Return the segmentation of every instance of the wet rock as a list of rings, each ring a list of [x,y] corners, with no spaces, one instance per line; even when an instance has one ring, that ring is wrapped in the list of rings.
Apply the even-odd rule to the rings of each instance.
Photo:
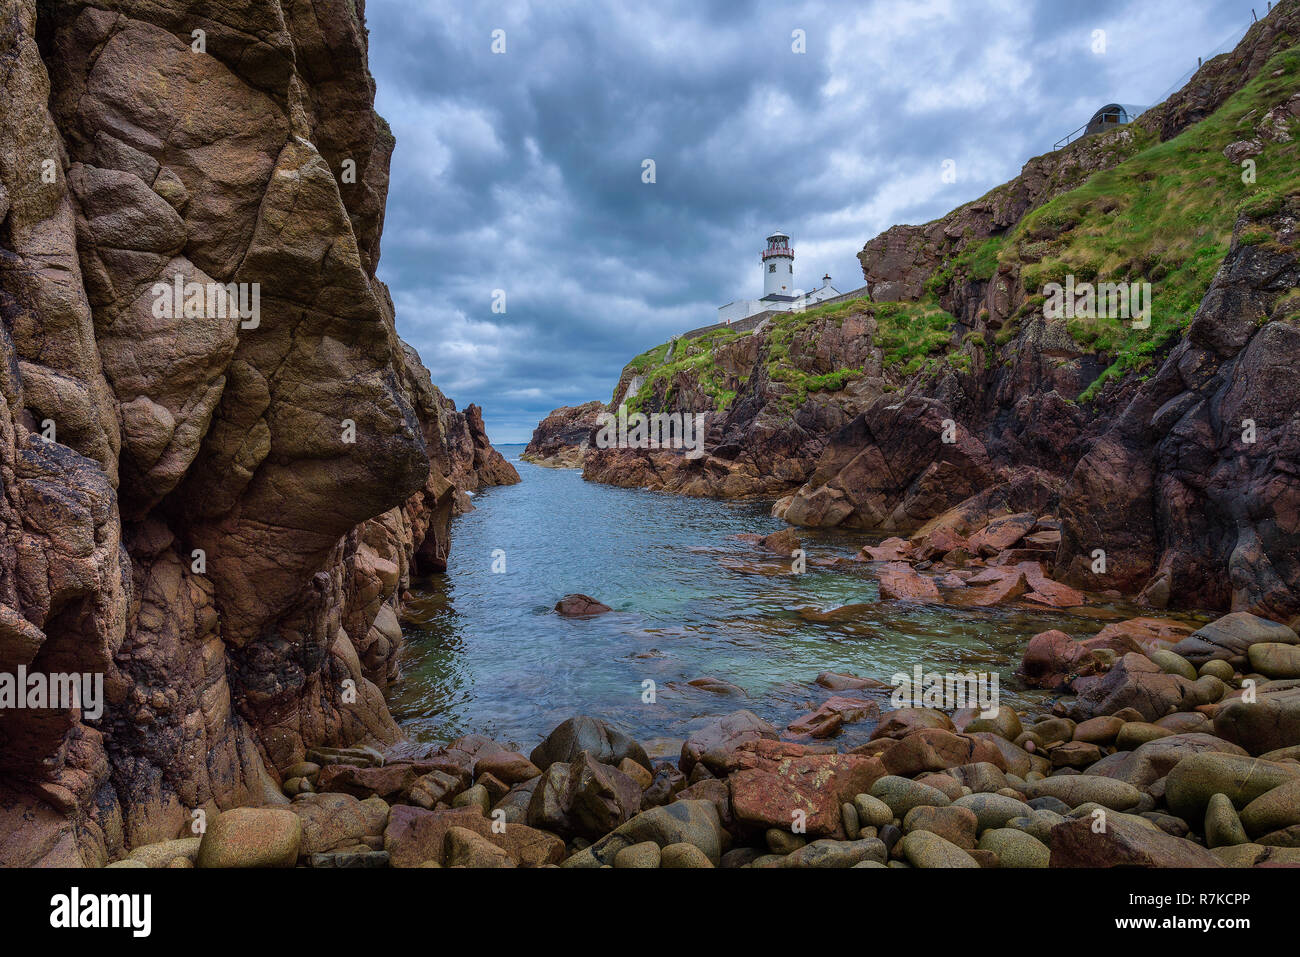
[[[939,590],[932,580],[919,574],[909,565],[893,561],[878,570],[880,593],[881,600],[892,600],[926,602],[937,602],[942,599]]]
[[[564,597],[556,603],[554,610],[563,617],[578,618],[592,617],[606,613],[611,612],[612,608],[587,595],[576,593]]]
[[[797,550],[802,549],[802,544],[794,529],[785,529],[773,533],[761,539],[760,544],[762,548],[784,556],[790,556]]]
[[[875,679],[858,677],[854,675],[826,671],[818,674],[815,680],[816,684],[836,692],[848,690],[877,689],[886,689],[892,686]]]

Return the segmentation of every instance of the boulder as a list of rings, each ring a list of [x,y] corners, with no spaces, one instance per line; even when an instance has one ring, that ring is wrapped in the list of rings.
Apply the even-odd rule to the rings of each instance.
[[[679,765],[683,774],[690,774],[696,764],[702,762],[714,774],[724,773],[728,756],[743,744],[763,739],[775,740],[779,737],[776,729],[751,711],[743,710],[719,718],[691,734],[683,745]]]
[[[256,808],[246,807],[223,811],[210,821],[201,839],[195,863],[199,868],[286,868],[296,866],[302,841],[303,825],[297,814],[282,808]]]
[[[887,773],[909,778],[923,771],[939,771],[967,764],[987,762],[1005,771],[1006,762],[999,750],[987,742],[970,736],[957,734],[938,728],[923,728],[908,735],[882,755],[880,759]]]
[[[977,848],[994,852],[998,858],[1000,868],[1046,868],[1050,865],[1051,852],[1048,846],[1038,839],[1023,830],[1007,827],[987,829],[980,837]]]
[[[1239,755],[1207,752],[1189,756],[1180,761],[1168,774],[1165,785],[1165,799],[1171,813],[1191,822],[1203,820],[1210,798],[1222,792],[1239,810],[1270,790],[1300,777],[1300,764],[1276,763]]]
[[[475,831],[459,826],[448,827],[445,839],[443,858],[446,867],[489,868],[512,868],[518,866],[505,849],[495,844]]]
[[[923,602],[937,602],[941,600],[939,589],[932,580],[919,574],[909,565],[899,562],[892,562],[878,569],[880,594],[881,600],[893,600]]]
[[[1050,866],[1099,868],[1120,867],[1215,868],[1223,866],[1217,857],[1204,848],[1188,840],[1174,837],[1154,827],[1143,827],[1116,814],[1106,817],[1104,828],[1095,829],[1096,819],[1091,816],[1068,820],[1054,827],[1051,832]]]
[[[1133,708],[1147,721],[1154,721],[1176,710],[1187,710],[1202,702],[1193,682],[1178,676],[1168,674],[1143,654],[1131,653],[1124,655],[1111,670],[1091,684],[1076,699],[1073,716],[1079,720],[1115,713],[1126,708]]]
[[[974,848],[978,831],[978,819],[976,813],[970,808],[957,805],[951,805],[946,807],[918,806],[907,812],[903,819],[903,829],[906,834],[916,830],[924,830],[938,835],[953,844],[966,850]]]
[[[922,830],[917,830],[905,835],[901,842],[902,855],[914,868],[978,868],[979,864],[970,854],[936,834]]]
[[[869,796],[877,799],[888,807],[894,817],[902,819],[914,808],[924,806],[945,807],[952,803],[947,795],[937,789],[903,777],[893,776],[884,776],[877,780],[870,789]],[[861,807],[859,813],[861,821]]]
[[[1300,745],[1300,682],[1276,682],[1259,690],[1255,702],[1247,702],[1241,698],[1230,698],[1220,703],[1214,717],[1214,733],[1224,739],[1239,745],[1252,754],[1260,755],[1269,752]]]
[[[1106,777],[1084,774],[1049,777],[1029,784],[1028,796],[1032,798],[1049,797],[1056,798],[1072,808],[1076,808],[1084,804],[1095,803],[1114,810],[1123,811],[1136,807],[1141,801],[1142,793],[1133,785]]]
[[[565,861],[563,867],[597,867],[612,863],[619,851],[638,843],[653,842],[662,849],[675,844],[690,844],[702,851],[707,859],[715,865],[720,861],[723,832],[715,805],[708,800],[681,800],[640,813],[599,841]]]
[[[534,749],[530,756],[531,763],[543,771],[557,761],[572,762],[580,752],[588,752],[594,761],[616,767],[623,758],[629,758],[649,770],[653,767],[641,744],[621,730],[598,718],[586,716],[578,716],[565,721],[548,734],[545,740]]]
[[[1245,612],[1233,612],[1203,627],[1173,646],[1171,650],[1198,667],[1210,659],[1223,659],[1234,665],[1240,666],[1246,662],[1250,646],[1259,643],[1279,643],[1293,645],[1300,643],[1300,637],[1288,626]]]
[[[587,618],[611,612],[612,608],[587,595],[576,593],[564,597],[556,603],[554,610],[563,617],[576,618]]]
[[[1300,777],[1273,788],[1248,803],[1240,812],[1240,821],[1249,836],[1258,840],[1262,835],[1300,825]]]
[[[559,837],[522,824],[509,824],[499,833],[493,830],[493,821],[482,816],[477,808],[458,808],[432,811],[405,805],[397,805],[392,808],[384,834],[384,850],[388,852],[392,868],[417,867],[429,861],[443,863],[447,832],[453,827],[461,827],[475,832],[505,851],[519,866],[532,867],[560,863],[565,857],[565,844]]]
[[[883,864],[888,857],[883,841],[873,838],[868,839],[843,841],[824,839],[814,841],[786,855],[779,866],[790,868],[850,868],[867,861]]]
[[[1248,650],[1249,665],[1252,670],[1269,678],[1276,679],[1291,679],[1300,678],[1300,645],[1271,642],[1260,642],[1250,646]]]

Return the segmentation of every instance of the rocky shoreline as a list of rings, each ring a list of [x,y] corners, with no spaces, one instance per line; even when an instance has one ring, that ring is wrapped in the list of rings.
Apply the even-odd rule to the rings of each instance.
[[[561,723],[527,756],[478,734],[395,758],[370,748],[314,749],[286,774],[287,807],[234,809],[215,816],[202,835],[137,848],[112,867],[293,867],[847,868],[1240,867],[1300,865],[1300,638],[1288,628],[1245,614],[1230,614],[1195,632],[1150,618],[1115,624],[1083,642],[1049,631],[1031,641],[1022,668],[1026,681],[1070,692],[1041,713],[905,707],[881,712],[882,682],[831,672],[816,677],[829,696],[815,714],[876,723],[869,742],[844,752],[809,737],[825,724],[802,719],[779,731],[751,711],[737,711],[694,731],[673,757],[652,758],[640,743],[598,717],[578,716]]]

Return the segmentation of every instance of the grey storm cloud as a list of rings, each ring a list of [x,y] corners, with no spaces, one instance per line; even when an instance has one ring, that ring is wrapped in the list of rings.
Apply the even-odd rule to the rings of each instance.
[[[842,292],[863,284],[856,254],[865,242],[895,223],[928,221],[1004,182],[1107,102],[1150,105],[1204,56],[1243,34],[1251,18],[1249,0],[886,0],[826,3],[608,2],[495,3],[454,0],[369,0],[367,14],[378,107],[397,135],[379,276],[392,288],[399,331],[420,353],[439,386],[460,405],[479,403],[494,442],[526,441],[536,423],[556,406],[608,398],[625,362],[672,335],[715,321],[717,306],[761,289],[758,253],[767,232],[778,225],[793,236],[798,284],[813,285],[827,271]],[[656,183],[641,182],[644,159],[655,161]],[[506,293],[506,312],[492,312],[494,290]],[[496,30],[504,31],[505,53],[491,52]],[[946,159],[955,163],[956,182],[941,178]],[[802,31],[806,52],[794,53],[795,31]]]

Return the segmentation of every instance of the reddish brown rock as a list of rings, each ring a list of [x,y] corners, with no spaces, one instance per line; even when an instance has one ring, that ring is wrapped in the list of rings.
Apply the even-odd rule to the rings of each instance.
[[[1058,824],[1051,831],[1050,867],[1077,867],[1096,868],[1129,867],[1217,868],[1223,866],[1211,852],[1191,841],[1169,835],[1157,829],[1150,829],[1111,814],[1107,819],[1104,830],[1095,831],[1092,817],[1085,817]]]
[[[933,581],[919,574],[906,564],[894,562],[879,569],[880,595],[883,600],[921,601],[927,602],[940,600],[940,593]]]
[[[519,866],[530,867],[559,863],[567,856],[564,842],[558,837],[522,824],[510,824],[498,834],[493,828],[493,822],[485,817],[475,808],[460,808],[432,811],[401,805],[392,808],[384,835],[384,849],[390,854],[390,866],[402,868],[419,866],[430,861],[442,863],[447,832],[453,827],[466,828],[485,838],[506,852]]]
[[[913,547],[906,541],[899,538],[894,537],[886,539],[876,546],[867,545],[863,546],[858,555],[862,558],[872,561],[894,562],[907,561],[912,557]]]
[[[591,617],[613,611],[610,607],[586,595],[576,593],[563,597],[555,606],[555,611],[563,617]]]
[[[882,755],[880,760],[888,773],[904,777],[910,777],[925,771],[941,771],[964,765],[986,762],[1005,772],[1008,763],[999,750],[988,742],[938,728],[923,728],[908,735]]]

